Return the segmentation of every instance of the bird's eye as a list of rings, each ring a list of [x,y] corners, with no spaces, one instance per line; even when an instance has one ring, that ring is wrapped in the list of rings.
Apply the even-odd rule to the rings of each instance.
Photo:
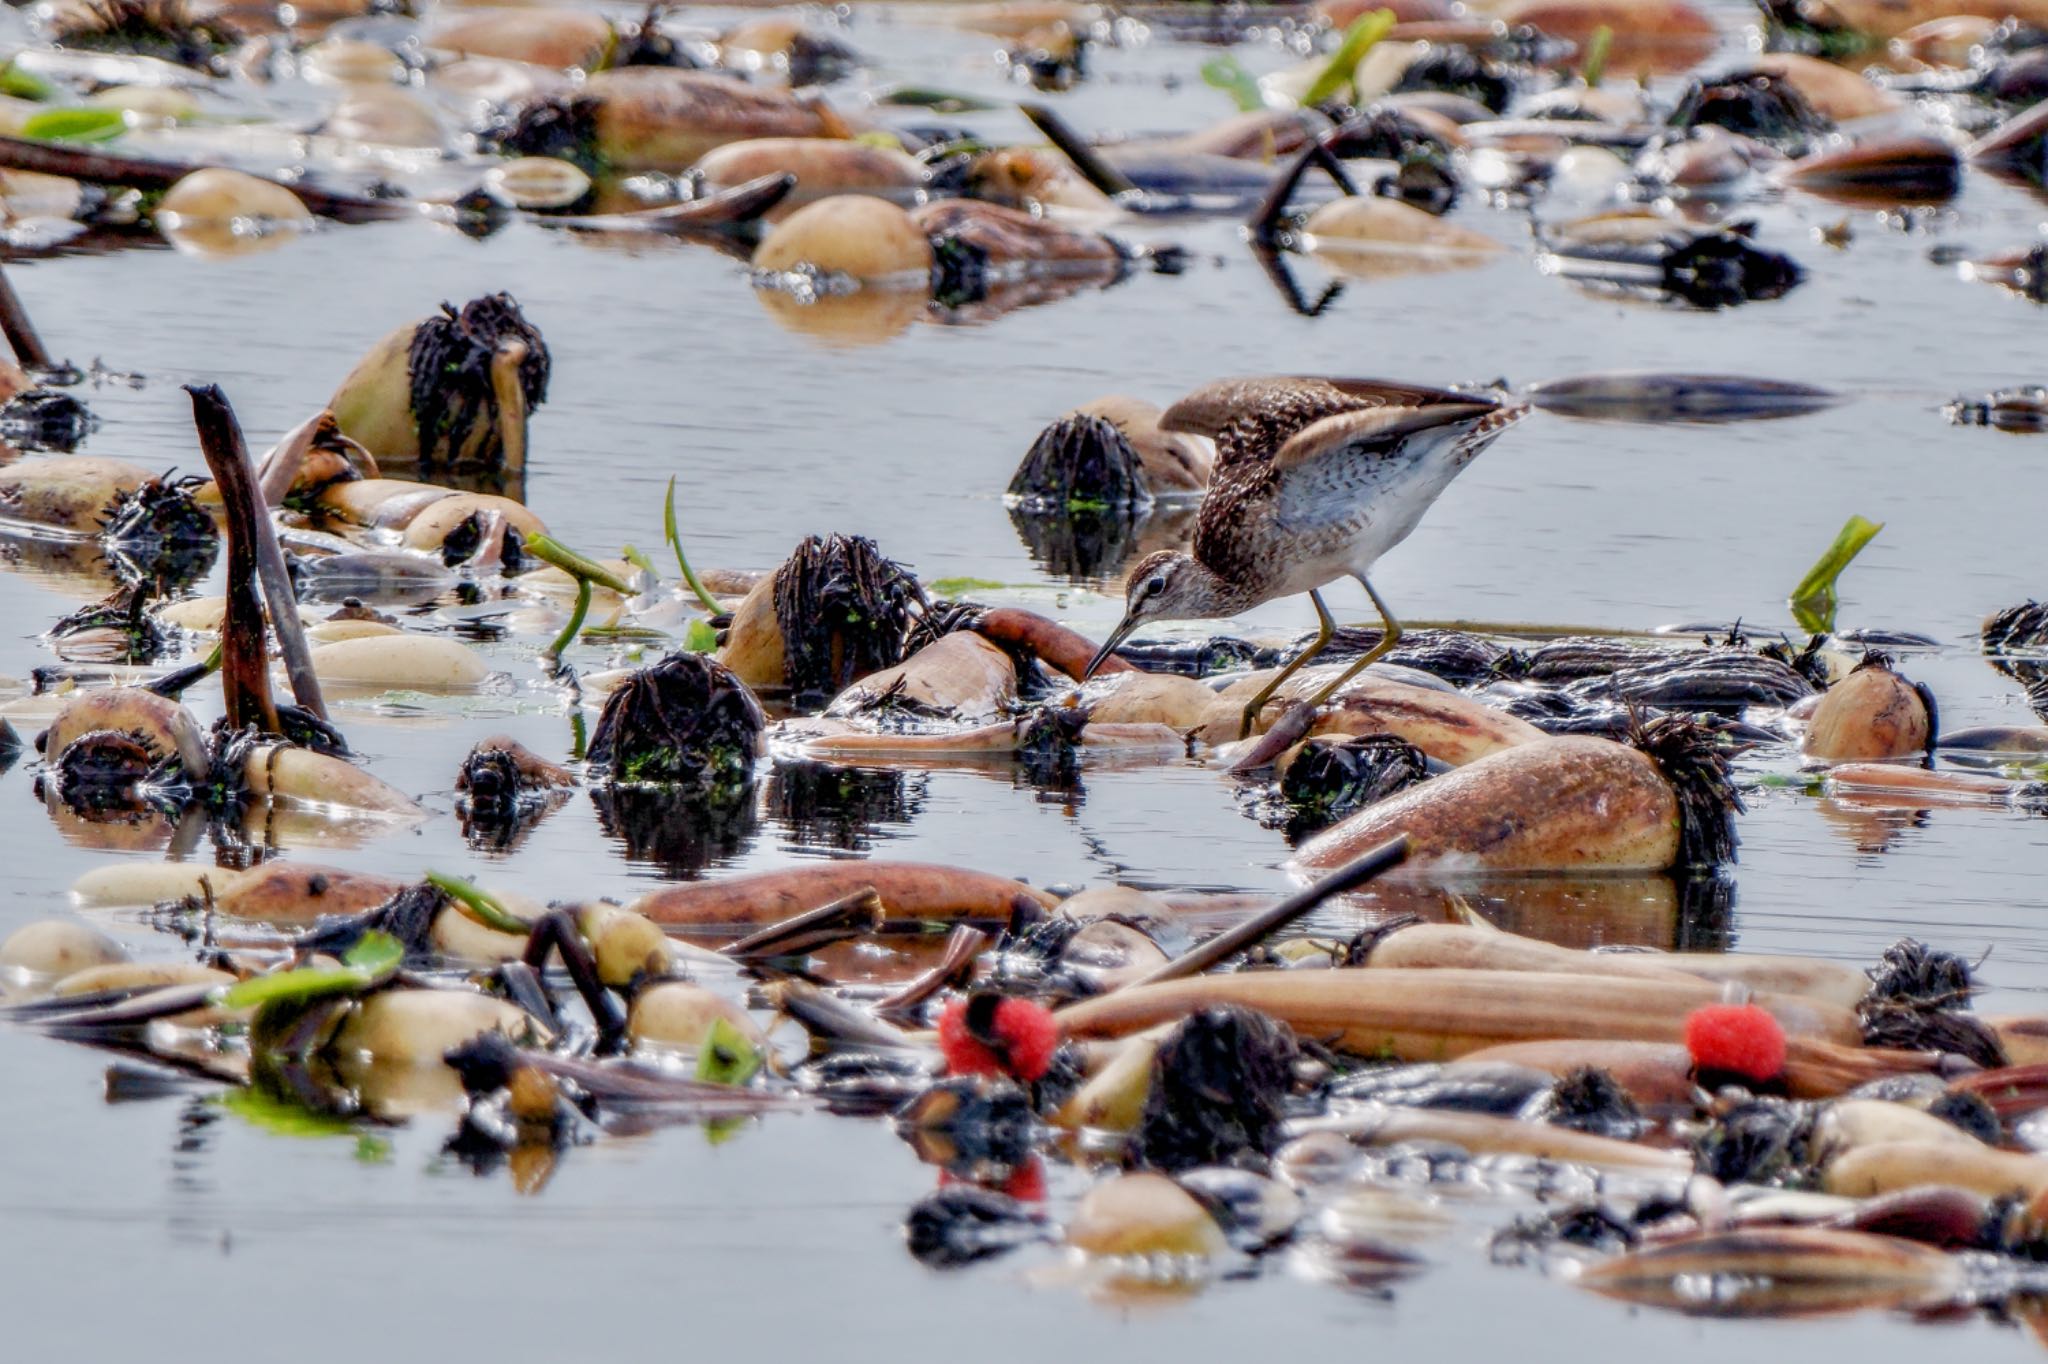
[[[1145,593],[1149,596],[1155,596],[1160,594],[1164,591],[1166,584],[1163,576],[1155,576],[1147,580],[1145,587]]]

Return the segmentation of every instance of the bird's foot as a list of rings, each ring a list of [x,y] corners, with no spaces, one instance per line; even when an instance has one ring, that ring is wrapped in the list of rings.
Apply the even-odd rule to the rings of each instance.
[[[1245,774],[1271,765],[1274,760],[1306,736],[1317,712],[1317,708],[1301,700],[1291,704],[1278,720],[1271,726],[1254,746],[1233,764],[1229,770],[1231,775]]]

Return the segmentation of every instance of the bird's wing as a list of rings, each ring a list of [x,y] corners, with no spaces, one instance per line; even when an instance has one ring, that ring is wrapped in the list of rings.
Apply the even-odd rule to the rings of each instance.
[[[1215,381],[1194,390],[1167,409],[1160,417],[1161,429],[1207,436],[1216,441],[1218,468],[1270,457],[1288,441],[1316,423],[1336,415],[1390,408],[1420,408],[1472,402],[1469,396],[1427,387],[1382,380],[1309,376],[1266,376]]]
[[[1386,406],[1343,412],[1314,422],[1288,439],[1271,458],[1273,510],[1280,521],[1299,528],[1351,515],[1374,487],[1390,482],[1404,472],[1409,460],[1422,458],[1425,450],[1441,449],[1440,443],[1415,443],[1409,438],[1437,428],[1473,425],[1475,438],[1484,433],[1489,418],[1504,427],[1522,411],[1494,401],[1464,396],[1422,407]]]

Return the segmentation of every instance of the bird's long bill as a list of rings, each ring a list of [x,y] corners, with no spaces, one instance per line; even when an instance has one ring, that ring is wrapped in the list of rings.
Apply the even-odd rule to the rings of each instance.
[[[1081,679],[1084,682],[1088,681],[1126,638],[1136,627],[1137,621],[1128,613],[1085,667]]]

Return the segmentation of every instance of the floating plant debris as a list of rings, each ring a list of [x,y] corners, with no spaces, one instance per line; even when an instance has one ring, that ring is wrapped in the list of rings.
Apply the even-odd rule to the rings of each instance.
[[[460,1232],[496,1200],[540,1197],[604,1235],[567,1309],[521,1317],[535,1349],[615,1319],[653,1246],[717,1315],[802,1258],[732,1233],[752,1207],[938,1339],[992,1286],[1031,1284],[1008,1315],[1143,1301],[1118,1327],[1140,1350],[1198,1294],[1219,1349],[1271,1348],[1279,1274],[1411,1305],[1421,1275],[1485,1305],[1490,1274],[1521,1273],[1510,1350],[1541,1332],[1598,1354],[1615,1322],[1573,1289],[1700,1318],[1889,1310],[1861,1327],[1900,1354],[1923,1317],[2042,1332],[2048,1044],[2033,901],[2048,734],[2048,627],[2028,523],[2043,477],[2025,442],[1942,440],[1935,408],[1959,425],[2048,425],[2022,335],[2043,292],[2037,190],[2048,168],[2048,10],[1982,17],[1868,1],[1327,1],[1291,8],[866,3],[718,19],[674,9],[307,4],[203,10],[172,0],[55,0],[23,15],[0,81],[0,333],[16,363],[0,363],[0,748],[18,912],[0,922],[0,1037],[35,1094],[0,1168],[66,1176],[0,1195],[30,1220],[21,1297],[57,1304],[72,1352],[129,1355],[224,1313],[132,1294],[139,1223],[92,1201],[165,1162],[131,1140],[153,1112],[169,1113],[175,1236],[219,1241],[245,1299],[345,1282],[397,1339],[418,1334],[391,1270],[429,1241],[408,1215],[282,1237],[245,1217],[251,1190],[318,1207],[418,1192]],[[125,1122],[73,1135],[93,1052]],[[511,1239],[469,1235],[466,1267],[513,1284]],[[792,1342],[843,1328],[809,1298],[773,1309]],[[1802,536],[1861,507],[1790,595]],[[73,1223],[93,1230],[91,1270],[58,1262]],[[1884,518],[1885,561],[1840,587]],[[676,1218],[650,1187],[721,1215]]]

